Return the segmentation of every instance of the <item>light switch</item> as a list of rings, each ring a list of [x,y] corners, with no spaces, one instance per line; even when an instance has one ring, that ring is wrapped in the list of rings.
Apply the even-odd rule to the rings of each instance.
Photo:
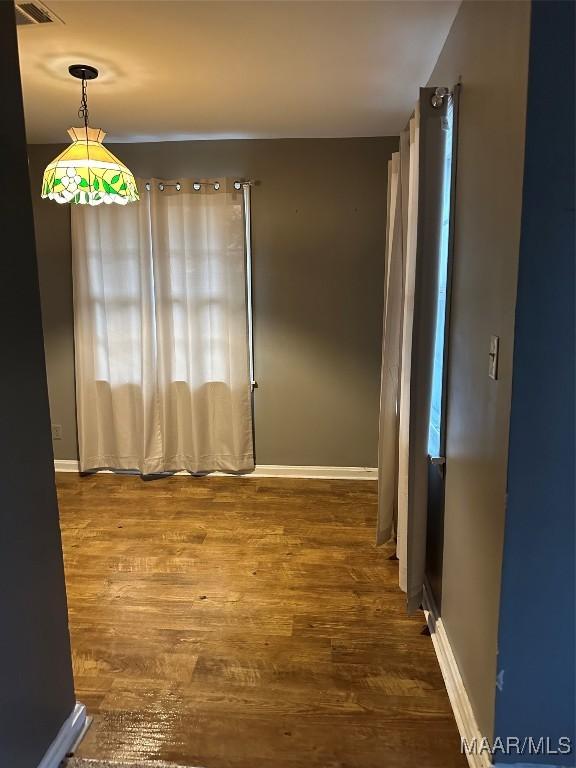
[[[499,337],[494,335],[490,337],[489,366],[489,377],[494,380],[497,380],[498,376],[498,368],[499,346]]]

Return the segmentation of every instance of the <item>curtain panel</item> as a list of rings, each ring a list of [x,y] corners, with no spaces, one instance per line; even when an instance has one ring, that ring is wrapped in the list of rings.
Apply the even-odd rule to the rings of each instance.
[[[400,586],[407,591],[407,540],[406,535],[408,492],[409,419],[410,407],[409,391],[414,297],[416,233],[418,205],[419,113],[418,107],[407,128],[400,136],[400,152],[393,155],[389,167],[388,225],[386,265],[379,437],[379,485],[377,543],[382,544],[395,539],[400,566]]]
[[[379,508],[377,538],[379,544],[387,542],[396,534],[397,526],[398,464],[398,443],[399,421],[398,407],[400,386],[401,354],[401,330],[404,287],[404,264],[402,244],[403,231],[402,224],[402,187],[400,179],[401,153],[394,153],[388,164],[388,211],[387,222],[384,319],[380,403],[378,480],[379,484]]]
[[[244,192],[235,190],[232,183],[222,179],[218,190],[208,184],[195,191],[192,180],[180,181],[180,190],[166,182],[161,192],[157,180],[151,180],[149,192],[143,180],[138,180],[142,200],[127,206],[72,206],[72,228],[78,437],[81,471],[103,468],[134,470],[147,474],[187,470],[196,474],[216,470],[239,472],[254,469],[247,318]]]
[[[379,488],[377,542],[381,544],[395,539],[399,562],[399,584],[407,594],[408,610],[415,610],[420,606],[425,575],[428,492],[428,432],[431,400],[435,320],[442,221],[443,165],[445,155],[447,98],[440,109],[430,105],[434,88],[421,89],[419,102],[407,130],[400,136],[400,152],[394,155],[389,167],[388,228],[386,251],[385,312],[384,312],[379,443]]]

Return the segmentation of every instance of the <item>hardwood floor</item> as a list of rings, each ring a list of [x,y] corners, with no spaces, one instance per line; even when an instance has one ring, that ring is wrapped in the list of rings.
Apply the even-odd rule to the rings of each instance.
[[[467,764],[459,749],[459,737],[430,638],[422,634],[424,615],[407,616],[390,548],[375,548],[376,483],[369,482],[175,477],[150,482],[131,476],[61,474],[57,476],[77,695],[95,718],[78,755],[119,760],[160,759],[209,768],[462,768]]]

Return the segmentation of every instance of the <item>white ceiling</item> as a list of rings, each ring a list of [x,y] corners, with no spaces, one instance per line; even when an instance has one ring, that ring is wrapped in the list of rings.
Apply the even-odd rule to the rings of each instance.
[[[286,1],[243,2],[172,0],[48,0],[47,4],[66,24],[37,25],[18,28],[28,140],[33,143],[67,141],[66,128],[76,124],[81,84],[67,74],[69,63],[90,63],[100,70],[100,78],[88,86],[91,125],[107,130],[109,141],[146,141],[221,138],[333,137],[395,135],[403,128],[414,106],[419,87],[427,83],[459,5],[459,0]]]

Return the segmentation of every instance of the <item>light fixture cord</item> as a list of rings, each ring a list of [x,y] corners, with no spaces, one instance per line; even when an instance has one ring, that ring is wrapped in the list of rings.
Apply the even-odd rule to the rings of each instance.
[[[87,97],[87,82],[85,77],[82,77],[82,94],[80,106],[78,112],[78,116],[83,119],[85,130],[86,152],[88,160],[90,160],[90,154],[88,136],[88,119],[89,115]],[[92,193],[91,171],[88,167],[88,187],[89,193]]]
[[[80,106],[78,112],[78,116],[83,119],[85,128],[89,127],[88,126],[88,115],[87,88],[87,81],[83,76],[82,81],[82,96]]]

